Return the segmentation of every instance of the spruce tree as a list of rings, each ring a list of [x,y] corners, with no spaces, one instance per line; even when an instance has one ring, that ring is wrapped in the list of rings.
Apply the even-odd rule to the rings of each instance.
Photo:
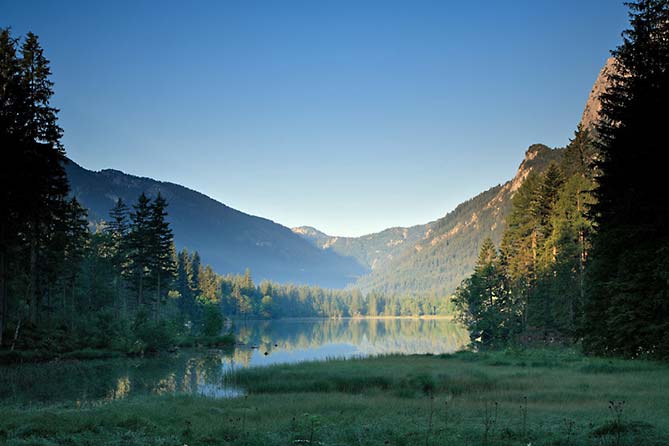
[[[190,286],[190,281],[189,272],[191,268],[189,255],[187,249],[185,248],[177,254],[176,281],[175,287],[180,296],[178,303],[180,312],[183,317],[192,318],[194,317],[194,308],[193,295]]]
[[[623,33],[623,42],[613,53],[617,66],[609,80],[610,86],[602,96],[601,120],[598,127],[600,160],[597,165],[601,172],[597,179],[596,204],[592,211],[597,229],[589,272],[588,299],[583,341],[586,349],[594,353],[633,356],[640,354],[669,357],[669,206],[669,196],[666,192],[666,164],[660,161],[666,149],[667,106],[669,98],[669,4],[666,0],[641,0],[629,4],[631,28]]]
[[[115,300],[115,306],[117,313],[122,307],[124,314],[127,307],[127,303],[124,298],[124,274],[128,271],[129,253],[128,237],[130,229],[128,219],[129,210],[124,201],[119,197],[111,210],[109,215],[110,219],[105,228],[108,237],[109,249],[114,276]]]
[[[200,282],[201,262],[199,253],[197,251],[192,254],[190,261],[191,266],[190,287],[192,295],[195,300],[199,297],[201,293]]]
[[[154,302],[154,316],[158,320],[160,305],[164,302],[167,292],[175,273],[175,269],[173,251],[173,246],[174,240],[172,231],[167,220],[167,202],[159,192],[156,197],[149,207],[150,214],[149,225],[150,248],[149,258],[150,268],[156,287],[156,294]]]
[[[455,293],[454,304],[461,320],[468,328],[472,342],[479,347],[498,347],[506,345],[513,341],[516,335],[520,332],[522,308],[513,301],[508,285],[503,263],[498,255],[494,244],[490,238],[486,238],[482,244],[479,253],[474,272],[469,278],[465,279]]]
[[[57,110],[49,105],[53,94],[49,61],[45,58],[37,37],[30,32],[19,47],[19,43],[6,28],[0,32],[0,139],[3,149],[3,162],[0,171],[3,215],[0,220],[0,329],[3,333],[8,309],[7,271],[12,268],[18,276],[27,277],[15,294],[26,296],[27,315],[22,311],[17,311],[17,320],[27,317],[33,324],[37,322],[41,297],[47,293],[48,278],[47,274],[50,240],[66,210],[65,200],[68,192],[68,185],[63,166],[65,160],[63,147],[60,142],[62,131],[57,124]],[[25,307],[20,302],[14,302],[17,309]]]
[[[150,200],[143,192],[139,197],[137,203],[133,206],[133,210],[130,215],[131,224],[128,236],[128,256],[129,262],[127,270],[131,279],[130,283],[136,294],[136,301],[137,311],[142,310],[144,303],[144,298],[148,285],[147,281],[149,276],[151,265],[151,257],[153,245],[151,235],[151,215]]]
[[[71,302],[75,304],[75,289],[76,281],[80,274],[83,260],[85,255],[85,251],[90,240],[90,232],[88,228],[88,213],[79,203],[76,198],[72,198],[67,204],[65,218],[65,239],[64,254],[61,260],[64,274],[63,275],[66,285],[64,292],[68,289],[71,297]],[[93,309],[92,294],[87,292],[87,303],[89,310]]]

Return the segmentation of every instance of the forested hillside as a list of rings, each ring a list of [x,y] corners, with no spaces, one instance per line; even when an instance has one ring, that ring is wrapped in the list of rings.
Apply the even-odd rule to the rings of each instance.
[[[359,237],[348,237],[330,236],[312,227],[304,226],[291,229],[296,233],[322,249],[328,249],[344,256],[353,257],[363,265],[371,269],[381,268],[390,261],[396,258],[413,245],[425,235],[434,222],[405,228],[401,227],[389,228],[377,233],[370,234]]]
[[[396,258],[361,278],[357,284],[363,289],[374,289],[389,293],[402,292],[415,293],[436,292],[442,294],[451,294],[463,278],[469,274],[474,265],[478,248],[484,239],[488,237],[499,243],[505,227],[505,220],[510,208],[512,196],[531,172],[541,172],[553,161],[561,158],[562,150],[551,149],[542,145],[533,145],[527,151],[514,179],[502,185],[496,186],[463,203],[444,217],[431,224],[427,231],[417,242],[409,246]]]
[[[511,199],[511,207],[501,239],[497,241],[487,237],[481,244],[473,275],[464,280],[457,291],[455,300],[463,321],[470,329],[472,340],[482,346],[502,346],[524,337],[527,342],[538,340],[545,342],[572,340],[576,335],[584,305],[585,285],[585,265],[590,251],[593,226],[588,214],[589,207],[593,202],[594,172],[587,161],[594,158],[595,148],[588,131],[580,128],[558,161],[552,161],[546,168],[530,172]]]
[[[669,100],[669,8],[668,2],[640,1],[629,4],[631,27],[623,33],[624,43],[611,53],[614,57],[602,71],[603,82],[592,89],[597,101],[590,101],[583,120],[560,163],[553,163],[541,174],[531,173],[514,196],[506,230],[498,250],[493,240],[487,238],[482,244],[473,274],[463,281],[456,294],[455,302],[462,321],[468,326],[472,340],[479,345],[498,347],[514,343],[580,343],[587,352],[596,354],[665,359],[669,357],[668,314],[669,200],[665,191],[665,166],[659,160],[665,148],[666,105]]]
[[[346,256],[351,256],[373,271],[357,280],[356,286],[366,290],[376,289],[388,293],[403,293],[418,294],[429,292],[451,294],[464,278],[470,274],[475,265],[479,248],[486,238],[490,238],[496,246],[500,245],[506,226],[506,219],[511,209],[512,197],[532,172],[541,173],[553,162],[561,163],[564,149],[552,149],[540,144],[536,144],[527,149],[525,157],[513,179],[502,185],[496,186],[463,203],[442,218],[432,222],[407,228],[390,228],[381,232],[358,237],[343,237],[331,236],[308,226],[293,228],[293,231],[322,249],[331,250]],[[580,125],[592,135],[597,133],[597,124],[601,110],[600,95],[606,90],[609,75],[615,71],[614,59],[610,58],[602,69],[586,102]],[[588,164],[593,162],[594,153],[589,153],[579,162]]]
[[[71,193],[89,212],[89,217],[93,222],[107,219],[109,210],[118,198],[130,204],[142,193],[154,198],[159,192],[170,204],[169,221],[174,230],[176,247],[199,252],[205,262],[211,265],[218,273],[241,273],[247,268],[251,268],[259,279],[334,287],[342,287],[352,282],[368,270],[356,261],[331,251],[318,249],[285,227],[266,219],[246,214],[229,207],[200,193],[179,185],[131,175],[115,170],[90,171],[69,160],[65,168],[71,187]]]

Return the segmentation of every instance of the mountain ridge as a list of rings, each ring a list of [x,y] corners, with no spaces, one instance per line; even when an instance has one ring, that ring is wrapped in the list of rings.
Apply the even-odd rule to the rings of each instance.
[[[563,147],[553,149],[541,144],[534,144],[529,147],[513,178],[501,185],[497,185],[458,205],[455,209],[436,221],[417,226],[426,231],[413,242],[403,245],[394,252],[383,253],[368,247],[366,251],[374,251],[377,256],[385,257],[386,261],[378,264],[369,263],[365,248],[365,240],[380,238],[384,231],[355,238],[343,238],[347,241],[337,246],[340,237],[326,235],[315,228],[308,230],[292,229],[319,247],[332,247],[339,252],[353,257],[371,269],[369,274],[358,279],[355,285],[365,290],[373,289],[388,292],[423,293],[429,291],[451,294],[460,283],[473,269],[480,243],[489,235],[499,247],[514,193],[532,171],[540,172],[552,162],[559,161],[564,151]],[[600,96],[608,88],[610,75],[616,72],[616,58],[609,57],[600,71],[587,98],[578,127],[586,129],[596,136],[596,125],[600,118],[601,103]],[[347,247],[356,244],[360,245],[356,251]],[[392,228],[397,232],[410,228]],[[484,232],[475,232],[484,227]]]
[[[249,267],[256,278],[337,288],[347,285],[366,272],[366,268],[353,259],[344,257],[334,252],[318,249],[285,227],[268,219],[244,213],[217,201],[206,195],[178,184],[127,174],[117,169],[104,169],[97,172],[86,169],[71,160],[66,164],[66,171],[71,187],[71,192],[89,211],[89,220],[98,222],[106,219],[109,211],[120,196],[130,207],[142,192],[153,198],[160,192],[168,201],[168,219],[173,227],[177,249],[185,247],[191,251],[197,250],[205,263],[211,264],[214,269],[222,274],[242,272]]]
[[[473,268],[480,243],[488,236],[499,245],[505,226],[505,219],[511,207],[511,197],[532,171],[542,172],[551,162],[560,160],[564,149],[553,149],[541,144],[534,144],[528,148],[513,178],[503,184],[499,184],[465,201],[442,217],[432,222],[407,228],[397,227],[359,237],[344,237],[330,236],[312,227],[297,227],[292,230],[322,249],[332,249],[341,254],[356,258],[362,264],[371,268],[371,273],[359,278],[355,285],[366,291],[376,290],[388,293],[424,293],[429,292],[452,293]],[[386,250],[379,249],[379,242],[385,242]],[[370,258],[380,260],[370,263]]]
[[[551,162],[560,160],[564,149],[553,149],[541,144],[534,144],[528,148],[513,178],[476,195],[435,221],[409,227],[394,227],[358,237],[331,236],[313,227],[303,226],[290,229],[270,220],[241,212],[185,186],[127,174],[115,169],[105,169],[98,172],[88,171],[72,161],[66,168],[72,187],[72,192],[91,212],[92,220],[104,219],[118,196],[131,205],[142,191],[153,197],[160,191],[170,202],[170,219],[174,229],[177,246],[199,251],[205,263],[209,263],[220,273],[236,273],[250,266],[256,278],[333,287],[354,285],[366,290],[376,289],[387,292],[418,293],[432,292],[449,293],[472,271],[479,246],[485,237],[491,237],[496,244],[500,242],[514,193],[532,171],[542,172]],[[591,130],[595,128],[601,106],[599,95],[607,89],[609,75],[615,68],[615,59],[609,58],[597,77],[585,105],[580,125]]]

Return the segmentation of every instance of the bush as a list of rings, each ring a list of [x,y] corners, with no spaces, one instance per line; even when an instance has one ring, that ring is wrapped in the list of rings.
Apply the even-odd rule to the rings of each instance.
[[[205,336],[219,336],[222,330],[224,321],[219,305],[209,303],[204,305],[204,310],[202,326],[202,334]]]
[[[79,344],[79,348],[106,349],[116,349],[116,347],[125,345],[130,329],[127,320],[118,317],[111,311],[99,311],[87,318],[78,320],[75,329],[75,334]]]
[[[156,352],[168,349],[176,344],[178,330],[174,322],[150,320],[146,312],[139,312],[133,324],[133,339],[128,353],[137,354],[148,352]]]

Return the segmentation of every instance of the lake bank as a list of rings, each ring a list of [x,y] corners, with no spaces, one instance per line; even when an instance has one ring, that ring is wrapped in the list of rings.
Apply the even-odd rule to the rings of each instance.
[[[126,349],[119,349],[88,347],[68,349],[67,347],[59,349],[47,349],[42,347],[27,350],[21,349],[12,350],[8,348],[0,349],[0,366],[7,365],[29,363],[42,363],[52,361],[69,361],[96,360],[153,356],[176,351],[181,348],[234,348],[235,338],[231,333],[219,336],[181,336],[177,338],[169,345],[157,350],[145,352],[131,352]]]
[[[344,444],[387,445],[512,445],[572,445],[627,444],[662,445],[669,442],[669,366],[661,363],[585,357],[571,350],[541,350],[537,351],[407,356],[392,355],[363,359],[336,360],[245,369],[222,378],[248,392],[245,398],[218,399],[189,396],[145,396],[118,401],[64,404],[26,407],[6,405],[0,409],[0,440],[9,445],[36,444],[228,445]]]

